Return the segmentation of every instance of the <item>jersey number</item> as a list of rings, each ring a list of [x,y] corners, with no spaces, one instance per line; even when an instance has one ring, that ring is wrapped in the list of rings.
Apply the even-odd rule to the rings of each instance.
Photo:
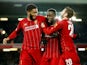
[[[71,37],[73,35],[74,29],[73,24],[68,24],[68,30],[70,31],[69,34]]]

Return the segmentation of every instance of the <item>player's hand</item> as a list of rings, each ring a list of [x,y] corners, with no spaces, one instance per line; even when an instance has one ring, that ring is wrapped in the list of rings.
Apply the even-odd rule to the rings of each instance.
[[[55,23],[54,26],[55,27],[59,24]]]
[[[42,21],[41,26],[43,29],[45,26],[45,25]]]
[[[3,44],[7,44],[7,41],[9,41],[9,38],[4,38],[3,40]]]

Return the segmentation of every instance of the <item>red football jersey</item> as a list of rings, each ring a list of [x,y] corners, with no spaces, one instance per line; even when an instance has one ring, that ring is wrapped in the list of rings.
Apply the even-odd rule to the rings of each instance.
[[[42,31],[41,26],[41,22],[44,22],[45,21],[45,17],[41,16],[37,16],[35,21],[28,21],[28,19],[26,18],[19,22],[18,26],[17,27],[9,36],[10,39],[14,39],[18,34],[21,30],[22,31],[24,36],[23,40],[23,44],[22,48],[26,49],[33,48],[40,48],[41,37]]]
[[[64,19],[66,20],[63,20],[59,22],[56,22],[58,23],[54,26],[50,28],[51,27],[45,27],[44,30],[46,34],[50,34],[56,31],[59,31],[60,37],[60,41],[62,49],[63,52],[70,51],[75,51],[75,48],[74,43],[72,39],[72,38],[74,35],[73,34],[74,28],[72,22],[68,21],[70,20]]]
[[[58,41],[58,38],[50,38],[48,41],[45,53],[46,55],[46,57],[53,58],[55,57],[58,58],[60,57],[60,53]]]
[[[58,35],[57,37],[58,33],[59,32],[56,32],[51,35],[46,35],[45,33],[45,38],[46,38],[48,42],[47,41],[46,49],[44,53],[46,57],[51,58],[56,58],[54,57],[59,58],[60,57],[60,53],[59,44]],[[45,21],[47,22],[45,23],[47,27],[50,25],[46,24],[48,21]],[[53,38],[53,34],[57,35],[56,36],[56,37]],[[59,21],[57,20],[56,18],[54,23]],[[52,24],[49,26],[52,27],[54,25]],[[44,32],[45,32],[45,31],[44,30]]]
[[[51,36],[53,35],[45,35],[45,36],[47,40],[46,49],[44,53],[46,57],[51,58],[55,58],[53,57],[59,58],[60,56],[60,52],[59,43],[58,36],[54,37]],[[58,33],[53,33],[56,34],[58,35]]]

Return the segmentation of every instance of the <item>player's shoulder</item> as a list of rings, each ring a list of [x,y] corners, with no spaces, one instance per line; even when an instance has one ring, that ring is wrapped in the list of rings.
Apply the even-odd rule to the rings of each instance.
[[[47,17],[40,15],[39,15],[36,17],[42,19]]]
[[[67,21],[69,20],[65,19],[60,21],[62,22],[60,23],[65,24],[69,22]]]
[[[58,21],[56,25],[59,26],[63,27],[64,25],[64,24],[63,20],[59,21]]]
[[[45,22],[46,20],[47,19],[43,16],[39,15],[38,17],[37,15],[37,19],[41,24],[41,22]]]
[[[25,22],[27,19],[28,18],[24,18],[18,22],[22,23]]]
[[[63,21],[61,20],[59,21],[58,19],[57,22],[59,24],[63,24]]]

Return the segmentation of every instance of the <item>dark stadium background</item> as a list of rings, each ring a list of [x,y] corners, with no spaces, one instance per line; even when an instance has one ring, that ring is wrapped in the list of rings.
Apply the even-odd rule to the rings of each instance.
[[[39,10],[39,14],[43,15],[47,14],[45,13],[48,8],[54,8],[58,11],[56,12],[60,12],[64,7],[69,6],[73,8],[76,12],[76,16],[77,18],[81,18],[83,20],[80,22],[74,22],[75,32],[75,33],[79,34],[79,38],[75,40],[74,41],[76,45],[81,47],[82,46],[84,47],[85,45],[86,50],[84,51],[78,51],[78,53],[80,57],[82,65],[87,65],[87,47],[86,49],[87,45],[87,1],[85,0],[72,0],[74,1],[68,0],[55,0],[51,2],[50,0],[43,0],[45,1],[41,0],[18,0],[20,1],[16,0],[14,1],[12,0],[0,0],[0,18],[3,17],[7,17],[8,19],[8,21],[0,21],[0,29],[2,29],[6,31],[6,35],[0,35],[0,44],[2,44],[2,40],[3,38],[8,36],[16,27],[18,23],[18,18],[22,18],[26,17],[26,13],[25,8],[27,4],[32,3],[36,4],[38,6]],[[0,51],[0,65],[17,65],[18,63],[19,53],[20,51],[19,50],[15,52],[4,52]],[[14,39],[14,43],[21,44],[23,40],[23,36],[21,32],[20,35],[16,38]]]

